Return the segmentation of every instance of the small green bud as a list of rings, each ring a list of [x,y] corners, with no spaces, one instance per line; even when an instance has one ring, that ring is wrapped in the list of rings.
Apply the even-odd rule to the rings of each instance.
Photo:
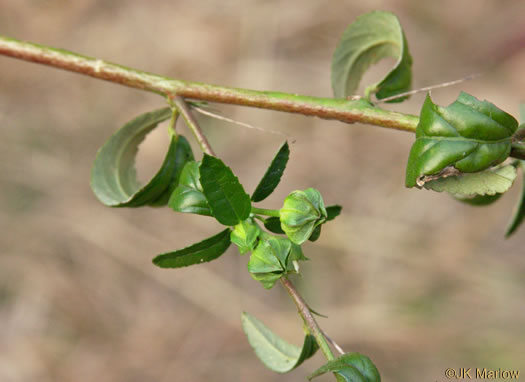
[[[257,239],[261,231],[253,219],[249,218],[249,219],[242,221],[234,227],[234,230],[232,231],[230,236],[231,242],[238,246],[239,251],[241,255],[254,250],[257,243]]]
[[[326,221],[327,214],[321,194],[312,188],[302,191],[294,191],[288,195],[284,201],[284,204],[280,211],[280,215],[281,227],[291,241],[296,244],[300,245],[310,238],[315,228]]]
[[[248,263],[248,269],[254,279],[261,282],[266,289],[270,289],[281,276],[289,270],[293,270],[289,264],[294,260],[301,260],[302,252],[298,253],[296,247],[288,238],[272,236],[267,235],[266,237],[262,237],[252,254]]]

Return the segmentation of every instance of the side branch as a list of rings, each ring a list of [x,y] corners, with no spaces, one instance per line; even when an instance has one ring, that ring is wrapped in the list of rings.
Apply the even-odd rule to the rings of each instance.
[[[285,93],[232,88],[194,82],[183,81],[141,71],[63,50],[53,48],[0,36],[0,54],[23,60],[46,65],[74,72],[134,88],[153,92],[171,98],[178,96],[193,99],[246,106],[300,114],[308,116],[315,116],[325,119],[333,119],[348,123],[358,122],[407,131],[414,132],[418,122],[418,117],[413,115],[394,112],[379,108],[364,100],[350,100],[314,97]]]

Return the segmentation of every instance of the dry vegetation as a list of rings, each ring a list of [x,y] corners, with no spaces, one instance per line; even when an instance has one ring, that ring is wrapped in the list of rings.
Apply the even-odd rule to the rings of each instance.
[[[162,270],[150,264],[154,254],[188,245],[217,231],[217,224],[205,217],[177,215],[168,209],[113,210],[99,204],[89,189],[89,171],[96,151],[116,128],[139,113],[163,105],[158,97],[88,78],[0,57],[0,189],[0,380],[5,382],[40,381],[300,381],[322,361],[321,355],[288,376],[274,375],[257,361],[241,331],[240,314],[243,309],[257,315],[286,337],[299,343],[298,318],[282,290],[264,291],[246,272],[247,257],[239,257],[233,248],[217,262],[182,270]],[[364,352],[374,360],[386,381],[431,381],[443,379],[446,367],[504,367],[525,370],[525,277],[525,227],[509,241],[502,238],[518,189],[492,207],[475,209],[462,205],[441,194],[404,189],[404,168],[413,136],[405,133],[257,110],[218,106],[228,116],[291,135],[296,141],[284,180],[268,204],[276,206],[289,191],[312,186],[321,190],[327,203],[344,204],[342,217],[324,228],[321,240],[305,248],[312,261],[307,264],[299,286],[314,308],[331,316],[321,324],[347,350]],[[415,86],[423,86],[483,71],[484,76],[461,87],[515,114],[525,93],[524,2],[498,0],[473,2],[371,1],[176,1],[0,0],[0,33],[67,49],[175,77],[227,85],[329,96],[329,60],[340,34],[355,16],[375,8],[397,12],[405,28],[414,60]],[[215,150],[248,185],[254,186],[283,139],[202,118]],[[167,144],[160,128],[144,145],[139,156],[139,171],[146,178],[162,160],[159,153]],[[458,87],[435,92],[434,100],[445,104],[456,98]],[[416,114],[424,98],[417,96],[396,108]]]

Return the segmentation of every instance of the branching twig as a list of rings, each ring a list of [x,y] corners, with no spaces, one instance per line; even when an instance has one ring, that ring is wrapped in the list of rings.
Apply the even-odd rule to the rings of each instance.
[[[182,97],[178,96],[173,96],[172,100],[174,104],[180,113],[189,128],[193,133],[199,144],[203,152],[209,155],[216,156],[212,148],[197,122],[191,112],[186,101]]]
[[[395,129],[414,132],[418,121],[417,116],[390,111],[379,108],[363,100],[350,100],[304,96],[288,93],[261,91],[232,88],[201,83],[178,80],[126,67],[101,60],[58,49],[0,36],[0,54],[23,60],[42,64],[74,72],[123,85],[156,93],[172,98],[177,95],[185,98],[240,105],[320,117],[326,119],[335,119],[347,123],[360,122]]]

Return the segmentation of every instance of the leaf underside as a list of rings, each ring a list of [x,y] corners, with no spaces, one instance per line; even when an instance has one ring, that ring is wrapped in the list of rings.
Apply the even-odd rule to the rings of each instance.
[[[446,191],[455,196],[461,198],[468,198],[476,195],[483,196],[487,195],[492,196],[506,192],[512,185],[517,175],[515,167],[511,165],[508,165],[474,173],[468,173],[456,176],[451,176],[444,178],[435,179],[424,184],[425,188],[440,192]]]
[[[188,161],[184,167],[181,173],[178,186],[171,195],[168,204],[169,207],[178,212],[200,214],[200,215],[211,216],[211,211],[201,186],[200,180],[199,163],[194,161]]]
[[[185,138],[181,136],[171,138],[169,148],[161,167],[155,176],[145,185],[141,186],[136,178],[135,159],[139,145],[148,133],[154,129],[159,123],[171,117],[172,111],[168,108],[158,110],[143,114],[126,124],[110,137],[98,152],[91,173],[91,187],[96,196],[104,205],[114,207],[137,207],[145,205],[159,206],[167,203],[171,191],[176,187],[180,173],[185,162],[193,158],[190,146]]]
[[[241,318],[243,329],[251,346],[260,360],[270,369],[279,373],[286,373],[294,369],[307,359],[314,355],[318,348],[314,337],[306,334],[302,348],[300,348],[285,341],[274,333],[260,321],[247,313],[243,313]]]
[[[358,17],[345,31],[334,53],[332,61],[331,79],[334,96],[338,98],[344,98],[354,95],[364,74],[370,66],[385,58],[393,58],[397,61],[394,66],[381,81],[369,88],[376,92],[376,98],[381,99],[405,92],[411,89],[412,76],[411,71],[412,59],[409,53],[407,43],[401,26],[396,16],[390,12],[374,11]],[[408,97],[397,98],[393,102],[400,102]]]

